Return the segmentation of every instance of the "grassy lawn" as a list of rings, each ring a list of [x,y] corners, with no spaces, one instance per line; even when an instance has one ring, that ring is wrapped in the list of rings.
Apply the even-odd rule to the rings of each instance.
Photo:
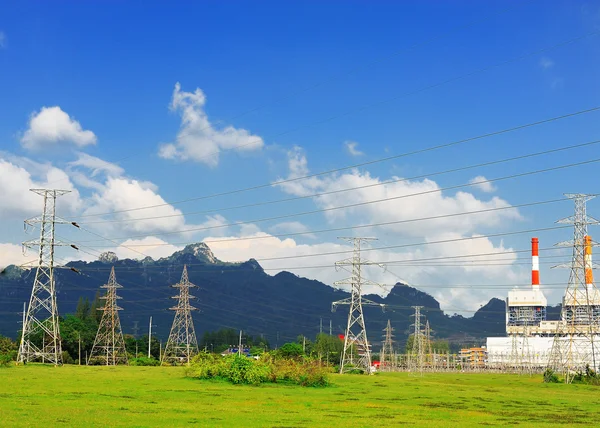
[[[600,388],[580,385],[542,384],[539,376],[531,378],[512,375],[465,374],[426,374],[422,377],[410,377],[405,373],[386,373],[369,377],[356,375],[332,376],[333,386],[319,389],[276,385],[236,386],[221,382],[203,381],[185,378],[181,368],[159,367],[90,367],[66,366],[57,368],[38,365],[0,369],[0,426],[29,426],[33,427],[66,426],[70,427],[101,426],[143,427],[148,426],[258,426],[262,427],[323,426],[367,427],[406,424],[437,427],[482,425],[563,426],[575,424],[597,426],[600,415]]]

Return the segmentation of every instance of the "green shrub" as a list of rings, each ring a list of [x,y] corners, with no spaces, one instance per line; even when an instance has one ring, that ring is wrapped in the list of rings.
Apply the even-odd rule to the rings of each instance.
[[[0,354],[0,367],[4,366],[4,367],[8,366],[14,361],[16,361],[17,355],[17,350],[16,352],[15,350]]]
[[[543,376],[544,383],[559,383],[560,381],[558,377],[552,369],[549,368],[544,371]]]
[[[258,360],[236,355],[222,357],[218,355],[202,353],[194,357],[186,372],[186,376],[202,379],[209,379],[220,378],[235,384],[250,384],[255,385],[266,382],[295,384],[305,386],[328,386],[328,376],[331,371],[330,367],[321,365],[316,359],[298,359],[282,358],[278,355],[266,353]]]
[[[129,365],[136,366],[159,366],[161,362],[153,358],[143,357],[137,357],[139,358],[134,358],[129,360]]]

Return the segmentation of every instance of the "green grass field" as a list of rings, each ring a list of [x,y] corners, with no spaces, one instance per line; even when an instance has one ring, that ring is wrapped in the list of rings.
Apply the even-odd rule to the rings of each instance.
[[[70,427],[101,426],[143,427],[150,426],[255,426],[265,427],[328,426],[367,427],[405,424],[442,427],[447,426],[504,425],[539,426],[598,425],[600,418],[600,388],[581,385],[543,384],[539,376],[530,378],[513,375],[464,374],[426,374],[422,377],[411,377],[404,373],[384,373],[369,377],[357,375],[332,376],[332,387],[318,389],[279,385],[237,386],[222,382],[193,380],[184,377],[183,369],[167,367],[94,367],[29,365],[0,369],[0,426],[14,427],[25,426],[37,427],[62,426]]]

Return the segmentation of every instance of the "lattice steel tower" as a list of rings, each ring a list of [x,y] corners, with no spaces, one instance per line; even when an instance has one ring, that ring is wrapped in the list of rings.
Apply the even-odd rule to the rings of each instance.
[[[413,340],[410,358],[409,359],[409,372],[418,372],[422,374],[425,357],[425,339],[421,325],[421,316],[420,310],[424,307],[420,306],[411,307],[415,310],[415,314],[410,316],[415,318],[414,327]]]
[[[187,266],[184,265],[182,276],[180,282],[172,286],[179,289],[179,295],[171,298],[179,300],[176,306],[169,309],[175,311],[175,315],[171,330],[162,359],[163,361],[172,362],[186,362],[189,364],[191,357],[198,352],[198,345],[191,312],[198,309],[190,305],[190,298],[194,298],[190,294],[190,288],[197,287],[188,280]]]
[[[340,373],[348,372],[357,368],[368,374],[371,373],[371,346],[368,342],[362,305],[385,307],[384,305],[362,298],[362,285],[381,285],[363,278],[361,267],[367,265],[376,265],[383,268],[382,264],[368,261],[361,258],[361,243],[376,240],[376,238],[338,238],[353,243],[353,257],[335,263],[337,269],[348,270],[346,266],[351,266],[351,277],[334,283],[336,285],[351,284],[351,297],[332,303],[332,312],[339,305],[349,304],[348,320],[344,338],[344,345],[340,368]],[[359,357],[357,363],[353,362],[352,354],[355,349]]]
[[[570,264],[555,266],[559,267],[567,267],[571,269],[568,285],[563,300],[561,315],[551,353],[549,364],[551,368],[564,374],[566,382],[570,382],[574,371],[583,370],[586,364],[590,364],[593,368],[597,368],[597,358],[594,343],[594,336],[598,334],[598,327],[600,319],[600,293],[593,282],[591,256],[591,248],[593,244],[587,233],[587,226],[600,224],[597,220],[587,215],[586,208],[586,202],[594,198],[594,195],[578,194],[565,194],[566,197],[573,200],[575,205],[575,211],[574,215],[558,221],[557,223],[574,224],[574,241],[567,241],[556,244],[560,246],[569,246],[573,248],[572,260]]]
[[[100,298],[106,301],[104,307],[97,309],[103,311],[103,313],[89,359],[88,361],[96,360],[106,365],[128,364],[128,359],[120,322],[118,311],[123,310],[117,304],[117,300],[122,298],[117,295],[116,290],[123,287],[117,283],[113,266],[110,274],[108,283],[100,287],[107,289],[106,296]]]
[[[63,244],[55,241],[55,225],[67,222],[56,217],[56,198],[70,192],[66,190],[30,189],[44,198],[42,215],[25,221],[25,226],[39,224],[40,230],[40,239],[29,241],[23,243],[24,249],[35,246],[39,247],[38,263],[29,304],[25,315],[21,342],[18,354],[18,361],[22,363],[39,360],[57,365],[62,364],[62,352],[54,274],[54,247]]]
[[[384,340],[381,352],[380,359],[380,368],[384,371],[388,371],[394,368],[395,363],[394,359],[393,342],[393,334],[394,329],[391,327],[391,323],[389,319],[388,319],[386,328],[383,331],[385,332],[384,336]]]

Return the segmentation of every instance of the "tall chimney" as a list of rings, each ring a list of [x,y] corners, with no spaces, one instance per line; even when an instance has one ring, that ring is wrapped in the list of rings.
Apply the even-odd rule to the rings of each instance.
[[[540,286],[539,267],[539,245],[538,238],[534,237],[531,241],[532,245],[532,282],[531,282],[533,290],[539,290]]]
[[[591,237],[586,235],[584,238],[584,258],[585,276],[586,286],[589,292],[593,290],[593,281],[592,258],[592,241]]]

